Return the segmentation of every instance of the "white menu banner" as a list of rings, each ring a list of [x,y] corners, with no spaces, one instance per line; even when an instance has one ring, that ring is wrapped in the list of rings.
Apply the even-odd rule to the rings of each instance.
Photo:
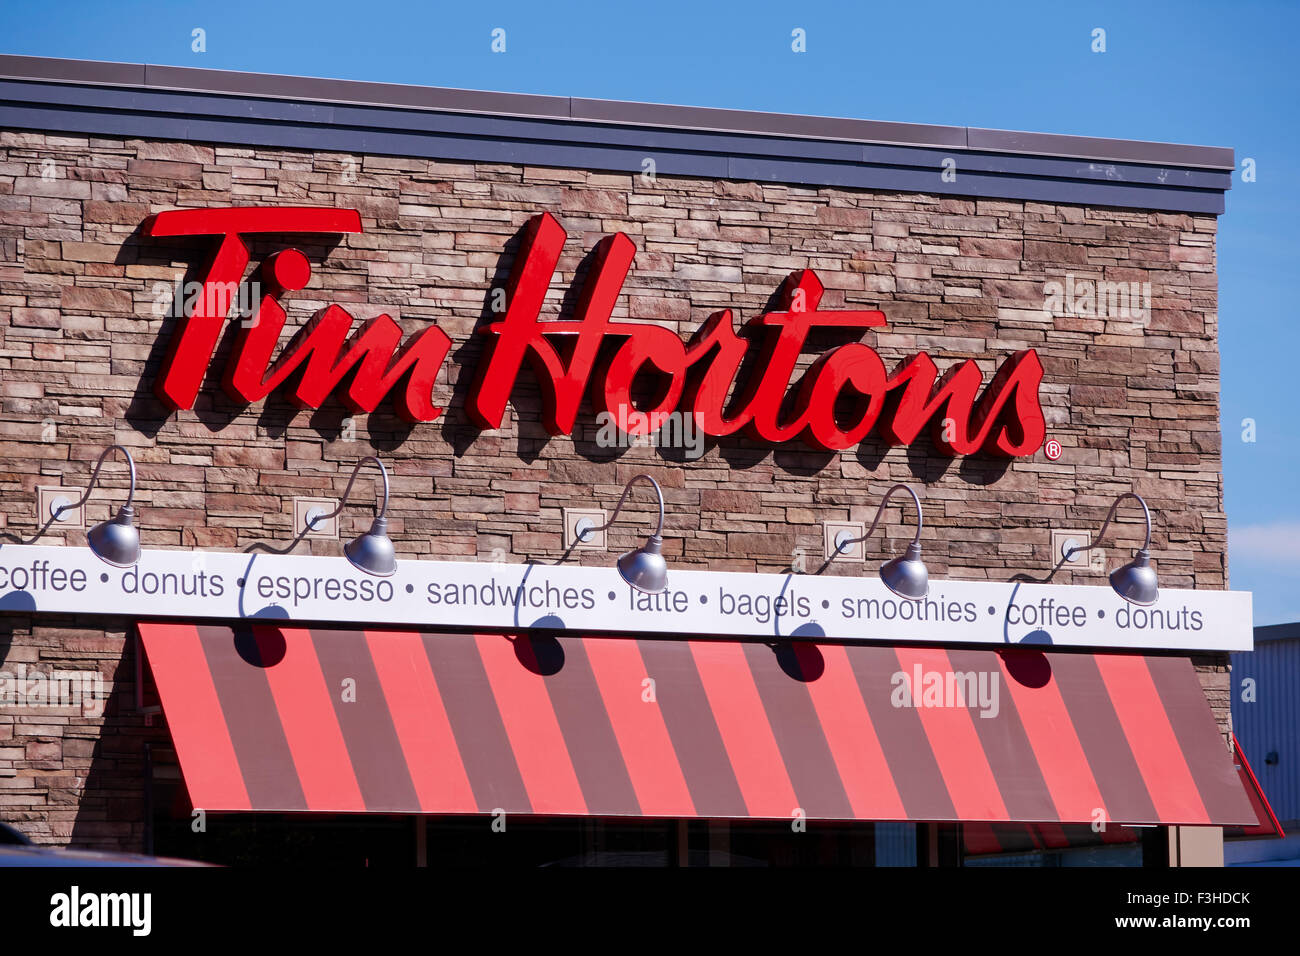
[[[928,598],[914,602],[894,596],[868,567],[862,577],[743,573],[669,569],[667,591],[652,596],[631,589],[611,567],[401,560],[392,577],[372,577],[340,557],[145,549],[135,567],[120,570],[101,561],[85,547],[0,545],[0,614],[79,614],[210,620],[495,630],[519,628],[689,636],[788,637],[888,643],[910,642],[1050,645],[1072,647],[1239,651],[1252,649],[1252,596],[1240,591],[1162,590],[1154,607],[1127,604],[1108,587],[931,580]]]

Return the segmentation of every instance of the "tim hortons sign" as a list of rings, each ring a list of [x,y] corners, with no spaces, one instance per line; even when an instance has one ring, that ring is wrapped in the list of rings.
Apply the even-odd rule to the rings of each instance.
[[[959,362],[940,377],[935,362],[922,351],[888,372],[876,350],[858,341],[837,346],[819,357],[792,386],[797,362],[813,330],[879,328],[887,323],[881,310],[820,310],[824,286],[811,269],[790,273],[777,295],[780,309],[751,319],[739,334],[729,308],[710,315],[689,341],[654,323],[610,319],[637,251],[623,232],[599,241],[571,320],[542,320],[541,309],[567,237],[556,219],[546,212],[529,220],[505,292],[503,316],[480,330],[490,337],[467,402],[470,418],[483,429],[497,429],[526,360],[542,389],[542,420],[550,434],[571,434],[584,396],[634,438],[654,432],[673,411],[689,416],[704,434],[721,437],[742,431],[771,444],[800,438],[817,449],[845,449],[860,443],[874,430],[890,445],[909,444],[929,425],[934,445],[948,455],[1032,456],[1046,435],[1038,391],[1044,370],[1034,350],[1019,351],[1007,357],[981,395],[983,376],[974,360]],[[398,412],[410,422],[432,421],[443,411],[432,403],[434,383],[452,342],[436,324],[404,341],[400,326],[387,314],[371,318],[353,332],[354,317],[337,304],[319,310],[275,356],[286,320],[282,299],[308,285],[311,263],[298,248],[277,251],[260,265],[264,297],[241,329],[221,381],[234,400],[255,403],[286,383],[299,406],[316,408],[347,381],[341,399],[354,412],[372,412],[391,391]],[[194,308],[173,335],[155,392],[171,409],[192,409],[251,258],[244,237],[253,234],[314,235],[362,232],[356,210],[289,207],[240,207],[163,212],[146,222],[145,233],[152,237],[212,236],[217,243]],[[633,401],[634,382],[647,371],[657,374],[660,387],[651,407],[638,407]],[[745,360],[759,373],[738,382]]]

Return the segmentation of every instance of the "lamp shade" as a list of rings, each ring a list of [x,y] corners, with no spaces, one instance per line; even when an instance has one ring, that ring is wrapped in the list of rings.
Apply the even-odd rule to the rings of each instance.
[[[908,546],[904,555],[891,560],[881,567],[879,573],[882,581],[895,594],[909,600],[922,600],[928,593],[928,571],[921,558],[920,544],[914,540]]]
[[[1137,551],[1134,560],[1113,571],[1109,577],[1112,587],[1119,596],[1131,603],[1144,606],[1156,603],[1158,596],[1157,576],[1155,570],[1151,567],[1149,551],[1144,548]]]
[[[390,576],[396,571],[395,548],[387,533],[387,522],[385,517],[375,518],[369,531],[344,546],[344,552],[348,560],[358,569],[375,576]]]
[[[662,537],[656,534],[649,537],[646,543],[642,548],[623,554],[617,561],[617,568],[623,579],[633,588],[644,593],[660,593],[666,589],[667,569],[666,562],[662,555]]]
[[[130,505],[121,508],[114,519],[98,524],[91,529],[87,537],[88,546],[97,557],[115,567],[125,568],[133,566],[137,563],[140,553],[139,533],[133,523],[134,511]]]

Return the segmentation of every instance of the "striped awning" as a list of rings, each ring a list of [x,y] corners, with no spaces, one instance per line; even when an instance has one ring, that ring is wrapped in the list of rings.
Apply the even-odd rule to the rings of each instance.
[[[1122,825],[1100,828],[1078,824],[986,823],[967,823],[961,831],[965,853],[972,856],[1072,849],[1113,844],[1130,844],[1139,842],[1141,831]],[[1251,769],[1245,753],[1234,734],[1232,738],[1235,770],[1256,817],[1255,825],[1225,827],[1223,838],[1283,838],[1285,834]]]
[[[536,814],[836,820],[1010,821],[1056,823],[1254,824],[1256,819],[1189,660],[1176,657],[1056,652],[1020,647],[997,650],[714,640],[336,630],[266,625],[232,627],[142,622],[140,630],[193,805],[210,810]]]

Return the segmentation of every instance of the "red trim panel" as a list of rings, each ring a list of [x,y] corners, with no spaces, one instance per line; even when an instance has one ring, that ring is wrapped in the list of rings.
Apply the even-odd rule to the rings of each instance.
[[[1124,824],[1256,825],[1258,821],[1188,659],[1025,649],[983,650],[721,640],[329,630],[261,624],[236,628],[143,623],[139,627],[194,806],[212,810],[417,812],[837,820],[927,820],[998,824],[968,830],[968,841],[987,851],[1006,843],[1007,823],[1037,824],[1035,844],[1065,846],[1080,825],[1106,824],[1101,840]]]
[[[1232,737],[1236,762],[1236,769],[1257,816],[1257,825],[1251,826],[1225,828],[1224,837],[1256,837],[1285,838],[1285,833],[1258,781],[1238,740],[1233,733]]]

